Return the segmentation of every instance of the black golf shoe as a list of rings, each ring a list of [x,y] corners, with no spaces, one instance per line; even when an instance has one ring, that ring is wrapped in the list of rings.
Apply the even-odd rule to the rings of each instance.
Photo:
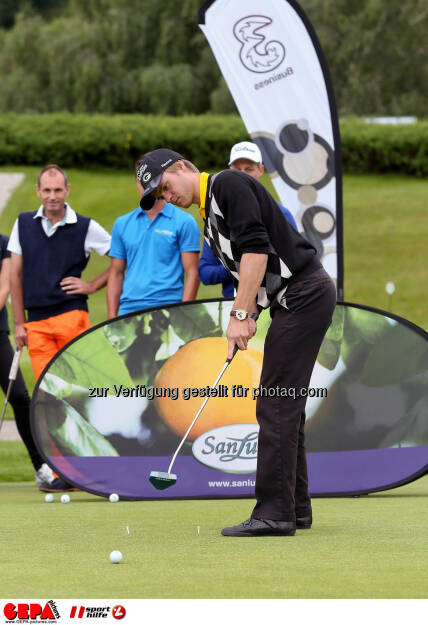
[[[223,536],[244,537],[269,536],[295,536],[296,524],[293,522],[280,521],[251,518],[238,525],[224,528],[221,532]]]
[[[50,483],[43,483],[38,487],[40,491],[53,493],[58,492],[68,492],[75,491],[79,490],[79,489],[71,485],[61,478],[57,477]]]
[[[312,524],[312,515],[306,515],[308,516],[297,517],[296,520],[296,529],[310,529]]]

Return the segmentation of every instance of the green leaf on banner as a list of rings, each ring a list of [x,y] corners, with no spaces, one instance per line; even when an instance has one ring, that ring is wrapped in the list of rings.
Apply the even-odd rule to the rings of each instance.
[[[208,336],[217,336],[222,334],[221,330],[217,327],[212,318],[206,310],[203,304],[186,306],[169,309],[170,318],[170,322],[176,334],[186,343],[197,338]]]
[[[391,329],[391,322],[383,315],[366,310],[352,307],[347,307],[346,327],[345,331],[346,339],[352,331],[358,341],[363,340],[371,344],[375,344],[378,340],[382,336]]]
[[[336,306],[331,324],[322,343],[317,359],[320,364],[329,370],[333,370],[335,368],[340,356],[341,346],[344,330],[345,310],[343,306]]]
[[[156,353],[155,358],[156,361],[161,360],[165,360],[174,354],[185,343],[174,331],[172,325],[168,325],[168,326],[161,334],[161,345]]]
[[[106,387],[116,385],[132,386],[133,382],[126,367],[114,346],[109,342],[102,327],[76,341],[57,358],[49,371],[67,382],[86,388],[95,387]]]
[[[360,378],[362,368],[367,359],[368,355],[381,338],[391,330],[392,326],[390,320],[382,315],[373,312],[348,306],[345,309],[344,333],[341,348],[341,356],[346,366],[349,373],[356,377]],[[393,322],[395,326],[397,322]]]
[[[49,424],[49,430],[65,454],[70,453],[76,456],[83,457],[110,457],[119,455],[106,438],[102,435],[89,423],[70,405],[65,401],[61,401],[61,409],[65,414],[65,419],[59,427],[55,427],[58,423],[58,418],[52,420],[48,418]]]
[[[324,339],[317,357],[317,362],[324,367],[331,371],[335,368],[339,359],[340,355],[341,346],[341,342],[328,339],[324,337]]]
[[[75,387],[71,384],[65,381],[57,376],[52,374],[51,372],[47,372],[43,378],[40,385],[40,390],[45,390],[59,400],[63,399],[69,396],[73,393]]]
[[[271,323],[271,318],[268,310],[263,310],[260,314],[259,318],[257,321],[257,331],[253,338],[250,340],[249,345],[262,352],[263,352],[267,332]]]
[[[372,348],[365,362],[361,376],[361,383],[370,386],[383,386],[400,384],[413,377],[428,371],[428,342],[416,333],[401,325],[389,326],[389,331],[382,336]]]
[[[345,307],[341,305],[336,306],[331,324],[328,329],[326,334],[326,338],[338,342],[342,341],[344,329],[345,311]]]
[[[116,349],[119,353],[125,351],[135,340],[137,336],[137,328],[140,323],[139,317],[131,317],[120,320],[116,320],[104,326],[104,332],[109,341]]]

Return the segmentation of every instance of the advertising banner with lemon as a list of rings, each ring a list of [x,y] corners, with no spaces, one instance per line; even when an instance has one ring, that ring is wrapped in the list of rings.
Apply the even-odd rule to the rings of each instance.
[[[78,488],[102,495],[117,493],[123,499],[143,499],[253,496],[257,461],[257,441],[256,400],[259,393],[276,393],[278,397],[307,393],[306,428],[310,488],[312,495],[355,494],[390,488],[421,476],[428,468],[428,335],[423,330],[395,316],[377,310],[349,304],[339,304],[318,356],[309,389],[278,388],[265,390],[259,386],[264,340],[270,323],[269,312],[263,312],[248,350],[238,352],[228,367],[214,392],[211,388],[228,356],[225,334],[232,305],[231,300],[212,300],[173,305],[123,316],[96,326],[64,347],[49,364],[38,381],[32,400],[31,424],[36,444],[52,468]],[[176,484],[165,492],[154,489],[148,478],[152,470],[166,472],[173,454],[207,395],[210,399],[189,434],[175,462]]]
[[[324,267],[337,284],[338,299],[343,301],[342,184],[339,125],[333,89],[326,60],[313,27],[300,5],[294,0],[247,0],[243,2],[232,2],[228,0],[207,0],[199,11],[199,26],[206,37],[248,132],[261,150],[264,164],[271,177],[281,203],[292,212],[300,232],[313,244]]]

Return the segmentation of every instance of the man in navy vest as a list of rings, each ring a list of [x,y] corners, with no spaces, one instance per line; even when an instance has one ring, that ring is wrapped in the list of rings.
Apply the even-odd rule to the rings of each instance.
[[[37,379],[47,364],[60,348],[90,326],[87,302],[87,295],[96,291],[107,284],[108,269],[89,283],[81,279],[81,275],[88,262],[90,252],[95,251],[102,255],[107,254],[110,248],[110,235],[98,224],[91,219],[77,214],[66,202],[70,189],[65,172],[57,165],[48,165],[39,173],[36,191],[42,202],[39,210],[20,214],[13,227],[7,249],[12,253],[11,264],[11,283],[12,305],[15,323],[15,339],[18,350],[27,345],[34,373]],[[76,490],[61,478],[52,475],[38,488],[45,491],[54,491]]]
[[[81,279],[81,275],[88,262],[90,253],[94,251],[101,255],[108,254],[111,236],[98,224],[90,218],[77,214],[66,202],[70,189],[65,172],[56,165],[48,165],[39,174],[36,189],[42,203],[37,211],[21,213],[14,224],[8,246],[11,256],[11,284],[12,306],[14,317],[16,346],[20,349],[27,345],[36,380],[47,364],[62,346],[90,327],[87,303],[87,296],[106,285],[108,274],[108,269],[89,283]],[[45,491],[75,490],[60,478],[38,487]]]
[[[59,349],[73,338],[90,327],[87,302],[87,295],[105,286],[108,276],[108,269],[89,283],[80,278],[88,262],[90,253],[95,251],[101,255],[107,254],[110,248],[111,237],[96,221],[76,213],[66,202],[70,189],[65,172],[56,165],[49,165],[40,172],[36,189],[42,203],[37,211],[21,213],[14,224],[7,249],[12,253],[11,264],[11,283],[12,305],[14,316],[16,345],[20,349],[27,344],[36,380],[46,365]]]

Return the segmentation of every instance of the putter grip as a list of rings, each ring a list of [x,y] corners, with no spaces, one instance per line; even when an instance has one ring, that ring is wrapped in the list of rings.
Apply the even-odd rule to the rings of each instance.
[[[19,364],[21,354],[21,350],[16,350],[13,359],[9,374],[9,380],[15,380],[17,375]]]
[[[226,360],[227,363],[230,363],[236,354],[238,350],[238,345],[237,347],[236,343],[233,349],[232,357],[231,358]]]

